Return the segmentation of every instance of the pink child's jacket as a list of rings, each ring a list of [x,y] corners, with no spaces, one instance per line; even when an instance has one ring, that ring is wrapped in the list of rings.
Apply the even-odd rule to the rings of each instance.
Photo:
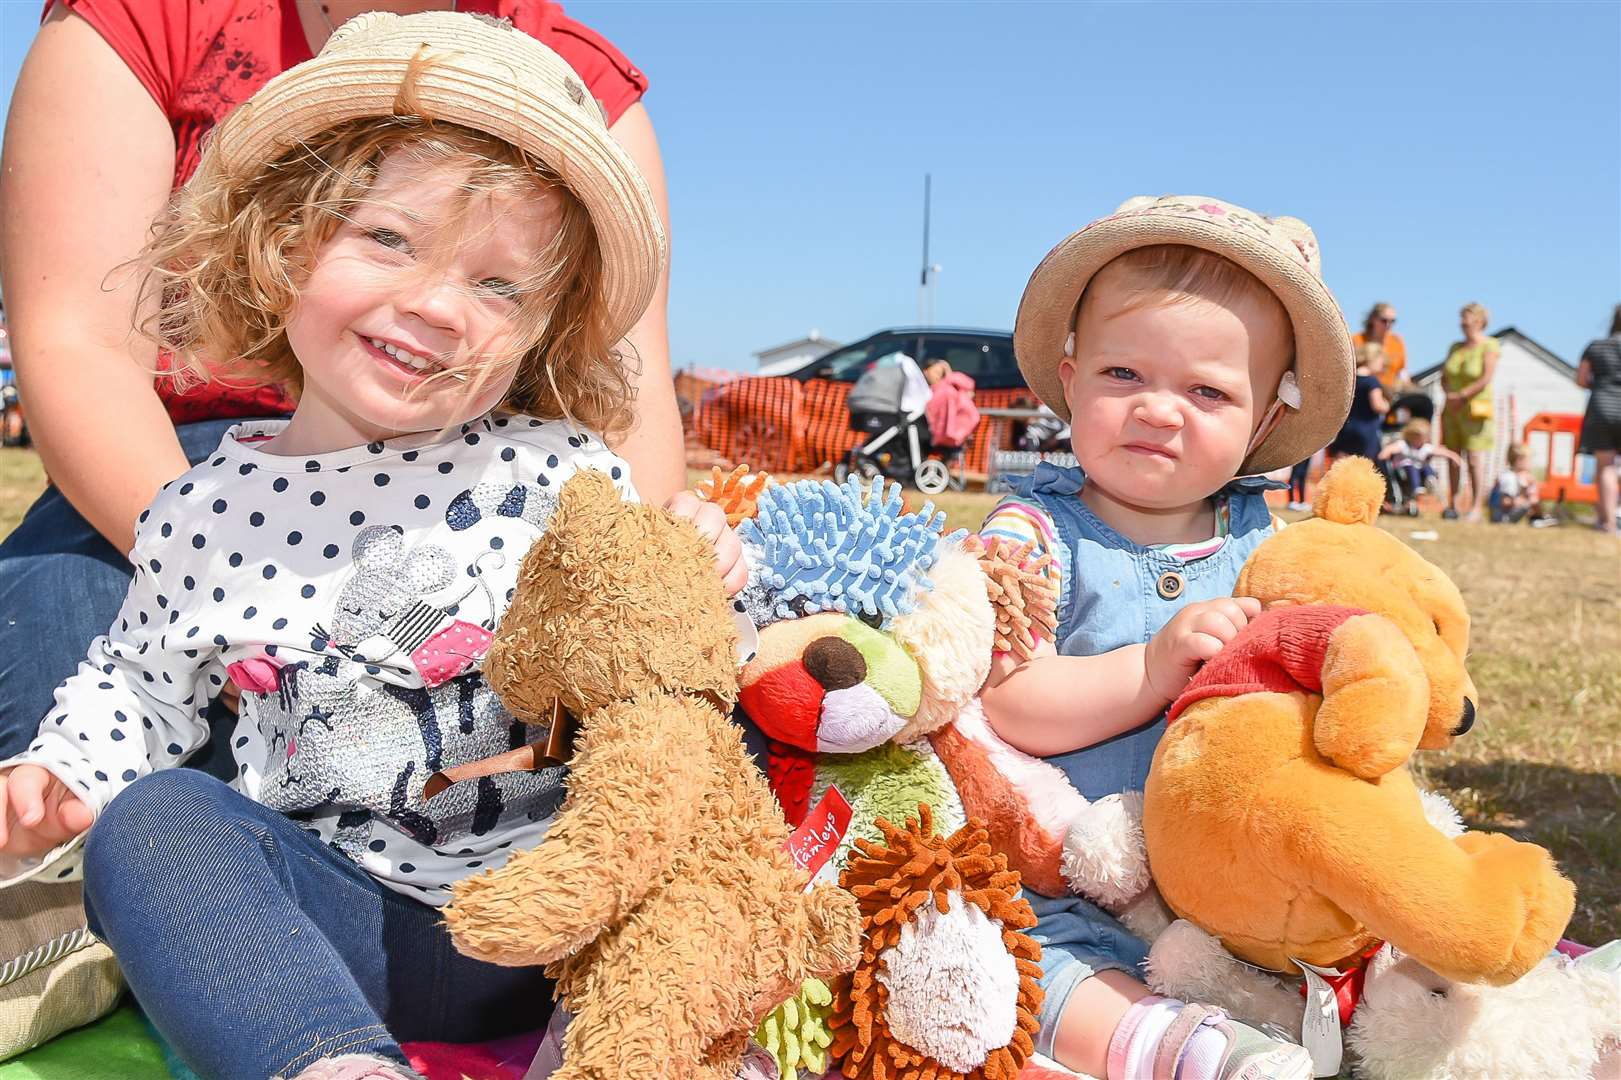
[[[966,374],[952,371],[933,387],[931,397],[926,407],[926,415],[934,444],[953,447],[960,446],[969,438],[980,422],[981,416],[974,402],[974,380]]]

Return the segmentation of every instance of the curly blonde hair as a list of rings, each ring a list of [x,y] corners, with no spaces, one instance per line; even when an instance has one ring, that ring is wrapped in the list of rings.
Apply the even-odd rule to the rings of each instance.
[[[401,152],[426,169],[464,169],[460,207],[490,195],[548,199],[558,207],[556,231],[517,288],[513,338],[520,344],[510,355],[480,357],[474,370],[441,371],[429,378],[467,381],[470,394],[511,365],[518,370],[499,407],[550,419],[564,418],[606,434],[622,432],[630,423],[630,362],[611,339],[603,297],[601,253],[588,213],[553,169],[501,139],[479,131],[411,113],[412,78],[408,77],[393,116],[360,119],[335,126],[246,175],[228,175],[206,158],[197,175],[173,197],[142,255],[142,300],[154,313],[137,328],[176,358],[179,367],[163,374],[181,383],[236,380],[238,385],[279,385],[296,398],[302,388],[302,369],[287,340],[286,325],[318,251],[370,192],[385,158]],[[435,223],[437,229],[454,228],[454,221]]]

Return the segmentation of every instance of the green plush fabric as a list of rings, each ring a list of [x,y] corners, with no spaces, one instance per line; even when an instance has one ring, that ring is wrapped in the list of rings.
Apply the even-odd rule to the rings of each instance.
[[[850,856],[855,838],[882,843],[883,836],[876,823],[880,817],[899,827],[918,816],[918,803],[928,803],[935,816],[935,832],[947,836],[965,823],[961,802],[943,766],[925,739],[908,745],[886,744],[854,755],[821,754],[816,761],[817,774],[811,798],[812,805],[832,786],[836,786],[852,807],[852,822],[833,858],[834,864],[842,869]]]
[[[0,1065],[0,1080],[171,1080],[172,1075],[165,1063],[165,1055],[136,1006],[127,1003],[99,1021],[59,1037],[31,1051]]]
[[[865,682],[883,698],[895,714],[902,717],[912,717],[917,711],[921,701],[922,684],[917,662],[890,636],[854,620],[848,620],[840,630],[840,636],[860,652],[866,664]]]

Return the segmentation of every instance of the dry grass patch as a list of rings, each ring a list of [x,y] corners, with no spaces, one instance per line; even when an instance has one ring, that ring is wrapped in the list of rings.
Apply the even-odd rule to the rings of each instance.
[[[37,455],[29,448],[0,448],[0,537],[7,535],[15,528],[27,509],[45,488],[44,474]]]

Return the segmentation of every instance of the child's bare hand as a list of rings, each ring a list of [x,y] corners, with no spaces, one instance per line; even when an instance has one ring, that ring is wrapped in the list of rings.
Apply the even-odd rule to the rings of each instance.
[[[677,516],[691,521],[703,537],[715,546],[718,568],[728,595],[736,595],[747,583],[748,569],[744,559],[741,541],[727,523],[725,512],[718,505],[701,500],[692,492],[683,490],[672,496],[664,508]]]
[[[1145,654],[1145,665],[1148,682],[1157,694],[1168,703],[1180,693],[1202,664],[1213,657],[1262,611],[1260,601],[1247,597],[1236,597],[1191,603],[1178,612],[1148,643]]]
[[[41,855],[88,829],[93,821],[93,814],[54,774],[39,766],[22,764],[0,775],[0,853],[24,857]]]

